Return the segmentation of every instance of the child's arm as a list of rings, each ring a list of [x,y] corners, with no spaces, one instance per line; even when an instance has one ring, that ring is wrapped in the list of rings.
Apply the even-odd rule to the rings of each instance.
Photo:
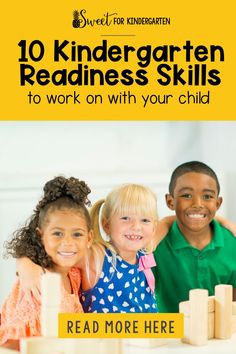
[[[215,219],[223,226],[233,233],[233,234],[236,238],[236,224],[231,221],[227,219],[222,217],[223,216],[216,216]]]
[[[88,268],[84,266],[84,261],[80,262],[75,265],[80,269],[81,273],[81,286],[82,290],[86,291],[94,287],[97,283],[99,279],[101,274],[105,256],[104,249],[102,245],[93,245],[89,250],[89,260],[88,265],[89,263],[89,269],[86,269]]]
[[[17,259],[16,268],[17,266],[17,272],[19,276],[20,281],[22,290],[24,291],[26,297],[30,300],[32,294],[36,299],[36,300],[40,301],[40,295],[41,297],[40,288],[40,278],[44,271],[40,266],[32,262],[29,258],[25,257],[24,257]]]
[[[157,224],[157,226],[155,234],[155,247],[157,247],[157,246],[167,234],[173,223],[176,219],[176,216],[174,215],[172,216],[168,216],[161,219]],[[223,226],[233,233],[233,234],[236,238],[236,224],[231,221],[220,216],[215,216],[216,220]]]
[[[176,217],[174,214],[173,216],[169,216],[165,217],[158,221],[156,230],[155,235],[155,249],[157,246],[167,234],[173,223],[176,219]]]

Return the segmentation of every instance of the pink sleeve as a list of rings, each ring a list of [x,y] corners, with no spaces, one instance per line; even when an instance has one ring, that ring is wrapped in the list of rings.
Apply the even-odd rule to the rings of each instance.
[[[17,280],[10,294],[4,303],[2,308],[0,332],[0,345],[1,345],[10,339],[17,340],[22,337],[35,336],[40,336],[41,334],[40,316],[41,304],[32,296],[29,302],[26,298],[25,298],[23,290],[21,290],[19,280]],[[83,312],[83,309],[79,299],[79,295],[81,280],[81,275],[78,268],[72,268],[69,273],[73,294],[69,294],[62,288],[62,312]]]
[[[62,312],[67,312],[67,313],[71,312],[78,313],[84,312],[79,298],[81,282],[81,274],[79,269],[75,267],[73,267],[69,272],[69,276],[71,284],[73,294],[69,294],[65,292],[65,289],[62,293],[63,297],[63,303],[61,308]]]
[[[9,339],[17,340],[21,337],[35,336],[39,336],[41,334],[40,319],[40,304],[32,297],[31,301],[26,300],[24,294],[20,288],[19,280],[17,280],[10,294],[4,303],[2,309],[1,317],[0,336],[0,345],[4,343]]]
[[[69,276],[70,278],[73,291],[75,293],[79,294],[81,285],[81,273],[79,269],[80,268],[74,267],[69,271]]]

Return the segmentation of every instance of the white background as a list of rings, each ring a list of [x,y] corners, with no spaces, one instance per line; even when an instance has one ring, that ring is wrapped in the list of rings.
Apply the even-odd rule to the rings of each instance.
[[[122,183],[135,182],[147,185],[153,189],[158,195],[158,206],[160,217],[169,212],[165,206],[164,195],[167,190],[170,175],[173,169],[181,163],[192,160],[200,160],[211,166],[218,175],[222,186],[222,193],[224,200],[220,214],[236,221],[235,211],[236,151],[236,122],[190,122],[183,121],[173,122],[169,121],[157,122],[146,121],[104,122],[74,122],[70,121],[58,122],[22,122],[0,122],[0,304],[9,292],[15,277],[15,261],[11,259],[3,259],[4,248],[3,243],[31,214],[33,209],[41,195],[43,184],[48,180],[59,174],[67,176],[74,176],[85,180],[92,189],[91,198],[92,202],[99,198],[103,197],[115,186]]]

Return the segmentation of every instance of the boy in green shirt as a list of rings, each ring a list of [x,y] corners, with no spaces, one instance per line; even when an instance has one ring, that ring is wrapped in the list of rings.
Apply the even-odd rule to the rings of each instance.
[[[153,270],[156,281],[156,286],[155,290],[158,306],[160,312],[178,312],[178,306],[179,302],[188,300],[189,294],[189,290],[195,288],[203,288],[209,290],[209,295],[213,295],[215,285],[220,284],[231,284],[234,289],[234,300],[236,296],[236,239],[230,231],[213,219],[222,202],[222,198],[219,196],[220,188],[218,179],[214,171],[208,166],[203,163],[196,161],[191,161],[183,164],[177,167],[172,174],[169,186],[169,194],[166,195],[166,202],[169,208],[175,211],[176,215],[176,219],[167,235],[161,242],[156,249],[154,253],[157,265]]]

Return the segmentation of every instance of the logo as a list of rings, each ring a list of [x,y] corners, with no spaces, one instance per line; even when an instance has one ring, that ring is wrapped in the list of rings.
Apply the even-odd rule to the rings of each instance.
[[[73,20],[72,24],[74,28],[79,28],[80,26],[80,22],[79,17],[80,15],[78,10],[74,10],[73,15]]]
[[[92,27],[96,25],[106,26],[110,26],[113,22],[113,18],[118,14],[116,13],[108,13],[110,12],[105,13],[102,17],[96,18],[88,18],[86,15],[87,11],[85,9],[79,10],[81,11],[75,10],[73,12],[73,17],[72,26],[75,28],[83,28],[87,26],[91,26]]]
[[[171,21],[170,17],[152,17],[154,16],[146,17],[134,17],[130,16],[128,17],[118,16],[118,13],[115,12],[111,13],[107,12],[100,17],[96,18],[91,18],[87,16],[87,11],[85,9],[79,10],[73,10],[73,16],[72,27],[81,29],[87,26],[93,27],[96,26],[109,26],[114,25],[112,26],[134,25],[138,26],[153,25],[170,25]]]

